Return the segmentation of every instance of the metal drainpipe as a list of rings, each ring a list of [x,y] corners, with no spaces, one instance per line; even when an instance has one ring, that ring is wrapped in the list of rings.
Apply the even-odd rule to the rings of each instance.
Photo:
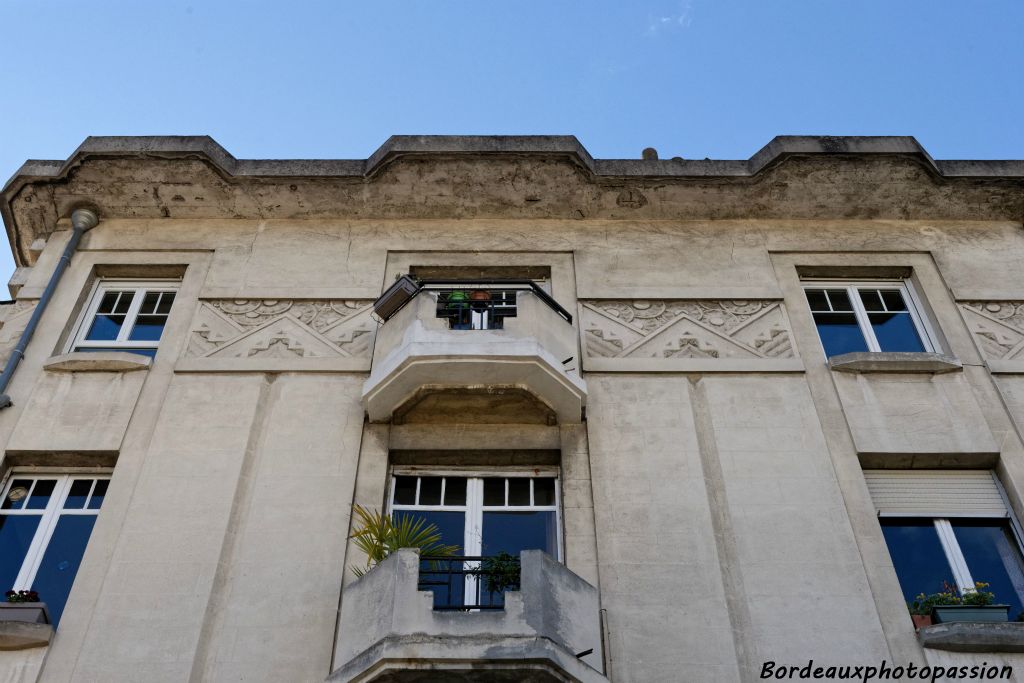
[[[71,213],[73,232],[27,325],[0,375],[0,411],[14,404],[6,391],[13,374],[24,356],[25,350],[46,308],[84,233],[98,224],[98,217],[93,211],[86,209],[77,209]]]

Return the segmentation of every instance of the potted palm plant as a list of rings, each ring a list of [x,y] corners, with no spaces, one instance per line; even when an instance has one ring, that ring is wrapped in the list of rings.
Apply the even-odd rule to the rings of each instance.
[[[427,524],[425,519],[408,514],[400,514],[396,518],[379,511],[375,511],[356,505],[354,511],[358,519],[357,527],[350,536],[357,547],[367,555],[366,566],[352,566],[351,570],[359,578],[394,552],[402,548],[418,548],[422,556],[449,557],[455,555],[459,550],[459,546],[442,544],[442,535],[435,524]]]

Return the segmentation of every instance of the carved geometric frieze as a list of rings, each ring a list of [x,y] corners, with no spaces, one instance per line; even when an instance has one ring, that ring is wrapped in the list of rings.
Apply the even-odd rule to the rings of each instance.
[[[594,370],[633,369],[660,370],[679,370],[687,367],[713,369],[760,367],[789,370],[801,369],[792,346],[790,328],[781,302],[768,300],[598,300],[581,302],[581,326],[583,331],[585,368]]]
[[[958,303],[985,359],[991,361],[1024,361],[1024,301],[971,301]]]
[[[308,369],[365,370],[369,368],[372,341],[378,325],[371,318],[372,300],[320,300],[218,299],[201,301],[178,370],[217,369]]]

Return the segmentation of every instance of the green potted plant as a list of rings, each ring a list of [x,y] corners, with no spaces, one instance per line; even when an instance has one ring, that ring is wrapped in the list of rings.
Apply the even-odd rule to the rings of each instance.
[[[993,592],[985,590],[990,584],[983,582],[976,582],[974,588],[960,592],[955,588],[944,582],[943,591],[929,595],[920,594],[915,602],[925,605],[929,603],[932,607],[932,616],[935,623],[970,622],[1008,622],[1009,605],[1001,604],[994,604],[995,597]]]
[[[11,621],[50,624],[50,619],[46,604],[41,601],[37,592],[30,590],[10,590],[5,593],[6,602],[0,603],[0,621]]]
[[[496,555],[485,559],[481,564],[480,573],[485,579],[485,588],[490,593],[502,593],[506,590],[511,589],[518,590],[520,586],[520,579],[521,571],[519,558],[503,551]]]
[[[935,605],[931,597],[921,592],[912,603],[908,603],[908,608],[916,630],[933,625],[932,613]]]

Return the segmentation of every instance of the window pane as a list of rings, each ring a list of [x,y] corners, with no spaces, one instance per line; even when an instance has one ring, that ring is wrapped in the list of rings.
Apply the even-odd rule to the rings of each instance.
[[[1009,615],[1012,622],[1021,613],[1024,602],[1024,571],[1021,564],[1021,557],[1008,523],[1004,520],[950,520],[958,543],[965,558],[972,579],[989,584],[988,590],[994,593],[996,604],[1011,604]]]
[[[534,505],[541,506],[555,505],[555,478],[538,478],[533,480],[534,492]]]
[[[118,304],[122,296],[130,301],[131,296],[131,292],[109,291],[104,293],[97,309],[97,313],[110,313],[119,312],[124,313],[128,309],[120,310]]]
[[[420,568],[420,586],[422,590],[430,590],[434,592],[434,605],[462,604],[464,591],[464,575],[456,575],[449,577],[447,573],[439,571],[446,568],[449,563],[445,561],[423,561]],[[403,518],[422,519],[428,524],[434,524],[441,534],[442,543],[457,546],[460,554],[464,545],[465,512],[441,511],[399,511],[393,514],[396,521]],[[459,563],[454,563],[455,568],[459,568]]]
[[[139,315],[129,335],[128,339],[132,341],[159,341],[166,322],[166,316],[158,315]]]
[[[56,480],[44,479],[46,480],[37,480],[35,486],[31,492],[26,509],[45,509],[49,502],[56,484]]]
[[[911,602],[921,593],[931,594],[942,591],[945,583],[955,587],[955,582],[932,520],[880,519],[884,537],[898,577],[906,601]]]
[[[829,311],[830,309],[824,290],[805,290],[805,294],[809,305],[812,311]]]
[[[125,319],[125,315],[103,314],[98,314],[95,318],[85,338],[87,340],[93,341],[104,340],[116,340],[121,327]]]
[[[509,478],[508,483],[509,505],[530,505],[530,479],[521,477],[517,478]]]
[[[445,477],[445,486],[444,505],[466,505],[466,495],[467,481],[465,477]]]
[[[522,550],[531,549],[541,549],[556,557],[556,516],[554,511],[507,512],[483,512],[482,555],[491,557],[503,551],[517,557]]]
[[[72,484],[71,488],[63,506],[64,509],[80,509],[84,508],[93,480],[74,480]]]
[[[881,351],[905,351],[916,352],[926,350],[908,312],[902,313],[871,313],[868,317],[879,343]]]
[[[888,311],[902,311],[907,310],[906,304],[900,290],[882,290],[880,293],[883,300]]]
[[[421,477],[420,482],[419,505],[441,505],[441,487],[442,477]]]
[[[882,302],[882,299],[878,291],[873,289],[871,290],[859,290],[859,295],[866,311],[884,311],[885,308]]]
[[[832,310],[837,311],[845,311],[847,312],[854,311],[847,292],[845,289],[827,290],[828,297],[831,303]]]
[[[42,516],[41,515],[0,515],[0,594],[12,589]]]
[[[31,588],[39,593],[42,601],[46,602],[54,625],[58,624],[96,519],[96,515],[62,515],[54,530]]]
[[[161,292],[154,292],[150,291],[145,293],[144,298],[139,310],[140,314],[151,314],[156,312],[156,308],[160,297]]]
[[[415,504],[416,488],[417,477],[407,476],[397,476],[395,479],[395,486],[394,503],[402,505],[411,505]]]
[[[162,295],[156,309],[156,313],[165,315],[169,313],[172,305],[175,298],[176,292],[172,291],[166,291],[161,293]]]
[[[814,318],[826,355],[830,357],[851,352],[868,351],[866,342],[857,324],[854,314],[850,313],[815,313]]]
[[[505,478],[484,478],[484,497],[483,504],[486,506],[505,506]]]
[[[27,479],[14,479],[0,507],[0,509],[21,509],[25,504],[32,481]]]
[[[91,497],[88,504],[88,509],[100,509],[109,484],[109,480],[102,479],[97,481]]]

